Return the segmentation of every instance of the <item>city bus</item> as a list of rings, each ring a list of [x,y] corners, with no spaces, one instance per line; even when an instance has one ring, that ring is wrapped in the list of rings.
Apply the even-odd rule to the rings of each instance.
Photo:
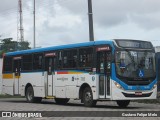
[[[34,49],[12,52],[4,54],[3,59],[3,68],[2,72],[3,86],[2,90],[4,94],[17,95],[25,96],[28,103],[29,102],[41,102],[42,99],[54,99],[57,104],[66,104],[71,99],[76,100],[80,100],[84,105],[88,107],[95,106],[98,101],[106,101],[111,100],[116,101],[119,107],[127,107],[131,100],[148,99],[156,99],[157,93],[157,85],[155,59],[155,51],[153,46],[151,42],[139,40],[117,39],[107,40],[95,41],[73,44]]]

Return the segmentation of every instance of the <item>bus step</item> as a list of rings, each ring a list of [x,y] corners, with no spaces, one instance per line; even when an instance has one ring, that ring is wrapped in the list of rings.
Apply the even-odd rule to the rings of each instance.
[[[15,94],[12,96],[21,96],[21,94]]]
[[[54,99],[56,97],[52,96],[48,96],[44,98],[48,99]]]

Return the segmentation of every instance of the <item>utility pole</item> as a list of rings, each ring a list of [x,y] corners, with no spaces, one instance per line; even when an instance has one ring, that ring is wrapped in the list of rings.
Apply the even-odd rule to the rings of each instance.
[[[34,5],[33,16],[33,23],[34,21],[33,25],[34,23],[33,28],[33,48],[36,48],[36,37],[35,33],[36,35],[35,30],[36,32],[35,27],[35,0],[34,0],[34,4],[33,7]]]
[[[17,41],[18,39],[17,43],[19,40],[19,42],[23,42],[24,40],[24,34],[23,23],[23,19],[22,8],[22,4],[21,0],[19,0],[18,3],[19,17],[18,18],[19,22],[18,20],[17,30],[18,28],[17,35]]]
[[[88,10],[89,24],[89,31],[90,41],[94,41],[94,36],[93,23],[93,19],[92,6],[92,0],[88,0]]]

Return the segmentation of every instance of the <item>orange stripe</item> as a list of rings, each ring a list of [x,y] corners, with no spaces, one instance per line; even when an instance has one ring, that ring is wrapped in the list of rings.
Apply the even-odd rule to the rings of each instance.
[[[76,72],[72,71],[74,72],[70,71],[72,72],[68,72],[68,74],[82,74],[84,72]]]
[[[57,72],[57,74],[68,74],[68,72],[66,71],[60,71],[62,72]]]
[[[83,74],[85,72],[73,71],[61,71],[57,72],[57,74]]]
[[[15,78],[20,78],[20,76],[15,76]]]
[[[13,74],[12,73],[10,74],[3,74],[3,79],[13,79]]]

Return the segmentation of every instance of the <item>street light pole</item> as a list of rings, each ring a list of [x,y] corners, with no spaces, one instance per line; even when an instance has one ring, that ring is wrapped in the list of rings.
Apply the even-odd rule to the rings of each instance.
[[[34,21],[33,25],[34,23],[33,28],[33,48],[37,47],[36,46],[35,43],[36,45],[35,41],[36,37],[35,32],[35,0],[34,0],[34,4],[33,7],[34,5],[33,16],[33,21]]]
[[[88,11],[89,25],[89,31],[90,41],[94,41],[94,36],[93,23],[93,19],[92,6],[92,0],[88,0]]]

